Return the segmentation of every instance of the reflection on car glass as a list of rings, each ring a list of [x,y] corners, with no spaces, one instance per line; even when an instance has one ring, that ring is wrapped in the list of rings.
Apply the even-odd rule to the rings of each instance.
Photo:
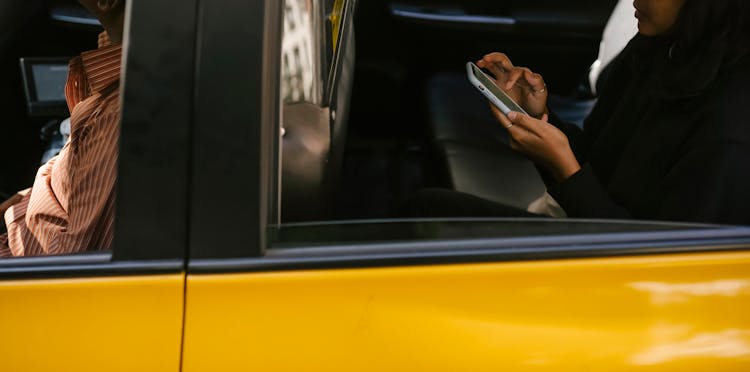
[[[281,94],[284,102],[314,101],[315,81],[314,60],[315,60],[313,44],[315,36],[311,6],[309,0],[286,0],[284,11],[284,23],[282,49],[282,65]]]

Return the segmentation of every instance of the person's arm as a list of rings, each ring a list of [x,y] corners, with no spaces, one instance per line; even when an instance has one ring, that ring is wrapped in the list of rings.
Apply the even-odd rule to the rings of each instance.
[[[13,196],[7,200],[0,204],[0,223],[5,228],[5,221],[4,216],[7,210],[11,208],[14,205],[22,201],[29,193],[31,189],[30,188],[25,190],[20,191]],[[2,233],[0,236],[0,258],[14,257],[12,253],[9,246],[7,233]]]
[[[7,233],[2,233],[4,234],[0,234],[0,258],[5,258],[12,257],[12,254],[8,245],[8,240]]]
[[[560,182],[552,182],[548,184],[547,191],[560,205],[566,213],[568,217],[624,219],[631,219],[633,216],[624,208],[613,201],[605,189],[600,183],[589,164],[584,164],[578,171],[566,179]]]
[[[19,202],[29,193],[31,188],[20,191],[5,201],[0,204],[0,218],[5,215],[5,213],[10,207]]]
[[[750,161],[750,143],[723,141],[703,144],[687,152],[674,166],[653,192],[654,199],[649,219],[738,224],[750,224]],[[632,214],[612,200],[589,167],[585,164],[581,170],[566,180],[550,186],[547,190],[571,217],[615,218],[626,219],[633,218]]]
[[[574,124],[565,122],[556,115],[554,111],[551,110],[547,110],[549,116],[548,119],[548,123],[554,126],[565,134],[568,139],[569,145],[579,163],[585,161],[581,157],[581,151],[587,147],[586,142],[586,137],[582,129]],[[536,169],[544,183],[548,186],[555,183],[555,177],[546,166],[537,162],[534,162]]]
[[[744,141],[724,140],[701,144],[683,156],[667,175],[658,188],[659,201],[655,210],[655,218],[737,224],[750,224],[750,151],[750,143]]]
[[[518,112],[511,112],[506,116],[496,108],[492,107],[493,114],[507,130],[510,136],[510,144],[512,149],[521,153],[547,172],[552,179],[559,182],[568,178],[580,170],[580,165],[570,145],[568,137],[559,129],[547,121],[547,114],[543,115],[541,119],[536,119]]]
[[[511,145],[513,149],[520,152],[536,163],[539,170],[547,185],[547,190],[563,208],[568,216],[575,217],[630,218],[628,212],[611,201],[606,191],[599,183],[591,168],[586,165],[582,166],[572,149],[569,139],[563,131],[547,122],[546,114],[541,121],[520,113],[512,112],[507,116],[503,115],[499,110],[493,110],[494,114],[506,128],[511,136]]]
[[[67,224],[60,234],[58,244],[50,245],[47,254],[73,254],[92,249],[104,249],[109,247],[113,235],[114,197],[116,179],[117,151],[119,132],[119,114],[115,108],[109,113],[86,124],[91,128],[84,140],[80,139],[75,150],[77,164],[68,171],[67,190],[57,195],[65,209]]]

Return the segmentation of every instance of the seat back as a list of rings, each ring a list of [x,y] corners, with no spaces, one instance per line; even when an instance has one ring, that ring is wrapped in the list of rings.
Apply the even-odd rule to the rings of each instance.
[[[632,0],[620,0],[614,9],[610,17],[603,33],[597,60],[593,63],[588,76],[592,93],[596,96],[598,78],[601,73],[624,48],[632,37],[638,32],[637,24],[637,20],[633,15],[635,11]]]

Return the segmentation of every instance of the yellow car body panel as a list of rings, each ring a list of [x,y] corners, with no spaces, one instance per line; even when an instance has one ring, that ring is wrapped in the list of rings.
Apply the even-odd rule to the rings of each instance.
[[[66,371],[84,372],[89,371],[160,371],[179,371],[181,350],[184,274],[115,278],[65,279],[0,281],[0,372]]]
[[[570,260],[278,272],[188,276],[184,371],[571,371],[632,371],[636,366],[648,371],[750,371],[750,252],[735,252]]]

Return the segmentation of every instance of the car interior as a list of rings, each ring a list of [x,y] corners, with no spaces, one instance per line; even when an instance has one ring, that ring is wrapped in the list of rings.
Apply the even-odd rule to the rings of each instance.
[[[549,101],[559,116],[576,122],[592,103],[587,74],[597,55],[602,32],[617,0],[527,1],[381,0],[329,1],[324,2],[325,35],[336,42],[313,65],[325,71],[320,87],[294,71],[309,53],[303,42],[282,57],[282,165],[281,222],[399,217],[399,206],[422,188],[448,188],[522,208],[545,192],[534,166],[507,146],[507,135],[491,116],[487,101],[467,81],[464,66],[490,52],[503,51],[518,65],[527,66],[543,75],[553,96]],[[60,146],[60,124],[69,116],[63,95],[65,61],[83,51],[95,48],[100,25],[74,2],[61,0],[24,0],[3,10],[0,20],[0,62],[2,78],[0,97],[6,108],[0,138],[0,156],[5,159],[0,176],[0,200],[30,185],[44,154]],[[297,3],[304,5],[305,1],[286,0],[286,13]],[[295,25],[285,25],[285,31],[290,36]]]
[[[96,48],[97,36],[101,29],[99,23],[74,2],[58,0],[24,0],[20,1],[4,1],[0,8],[0,81],[0,100],[3,104],[3,115],[0,138],[0,157],[4,159],[0,175],[0,199],[4,200],[19,190],[27,188],[31,185],[39,165],[50,156],[44,152],[62,147],[62,138],[59,132],[60,125],[69,115],[64,96],[64,86],[67,75],[68,60],[84,51]]]
[[[354,23],[357,47],[349,128],[344,159],[342,193],[338,193],[336,219],[397,217],[399,206],[422,188],[443,188],[461,191],[523,209],[545,191],[534,165],[507,147],[507,134],[491,116],[487,101],[468,82],[464,68],[466,61],[476,61],[489,52],[500,51],[508,54],[516,65],[526,66],[543,75],[551,93],[550,106],[562,119],[578,123],[593,104],[586,76],[596,58],[602,32],[617,1],[492,1],[486,0],[458,1],[452,0],[430,1],[411,0],[381,1],[359,0]]]

